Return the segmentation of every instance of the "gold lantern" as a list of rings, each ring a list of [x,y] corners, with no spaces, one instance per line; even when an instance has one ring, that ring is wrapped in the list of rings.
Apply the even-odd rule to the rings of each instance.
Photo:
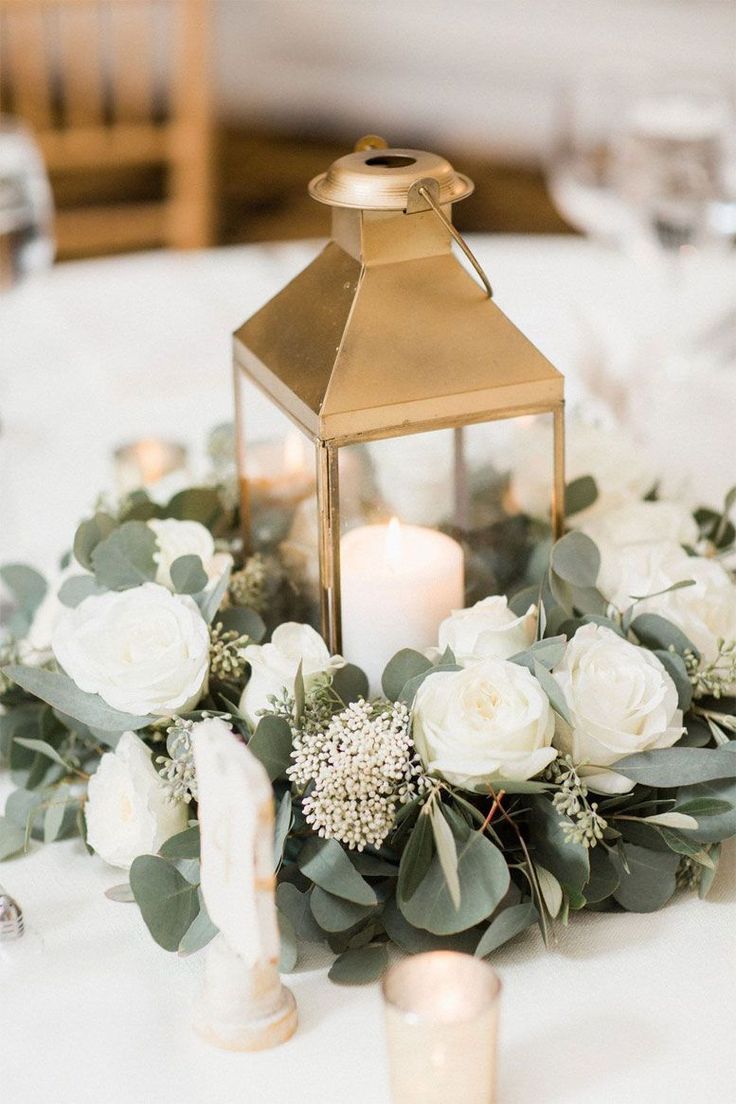
[[[379,522],[400,511],[390,499],[402,485],[409,515],[424,501],[436,510],[431,524],[457,537],[493,523],[471,462],[490,423],[544,415],[548,422],[549,508],[553,532],[560,535],[563,519],[564,477],[563,377],[493,302],[485,273],[451,222],[452,204],[470,195],[474,184],[438,155],[411,149],[389,149],[381,139],[370,137],[309,183],[311,197],[332,207],[332,239],[310,265],[236,331],[234,342],[236,401],[241,502],[246,547],[253,547],[254,514],[264,507],[303,507],[311,476],[315,499],[309,539],[314,539],[314,574],[322,633],[333,652],[341,650],[341,548],[348,528],[357,521]],[[270,444],[251,449],[253,409],[263,408],[264,394],[316,453],[316,467],[284,464]],[[402,467],[373,461],[377,447],[395,459],[397,443],[416,438],[427,445],[424,461],[415,447]],[[452,252],[453,240],[460,247],[477,275],[476,279]],[[283,513],[271,538],[295,543],[284,528]],[[493,492],[495,502],[508,501],[508,487]],[[424,647],[433,641],[408,639],[404,643]],[[252,388],[262,396],[253,403],[247,398]],[[389,617],[389,611],[376,608],[376,618]]]

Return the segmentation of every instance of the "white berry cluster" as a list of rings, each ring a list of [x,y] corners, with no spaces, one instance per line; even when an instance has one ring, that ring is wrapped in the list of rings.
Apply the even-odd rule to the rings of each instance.
[[[412,799],[426,787],[409,731],[410,712],[403,703],[375,705],[361,699],[334,715],[325,728],[315,731],[295,730],[291,764],[286,774],[300,791],[308,790],[301,804],[307,821],[322,838],[333,838],[360,852],[367,846],[380,847],[394,825],[396,808]]]

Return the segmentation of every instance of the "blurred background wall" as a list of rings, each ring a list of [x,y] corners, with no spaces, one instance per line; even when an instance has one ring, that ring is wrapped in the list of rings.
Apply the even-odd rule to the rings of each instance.
[[[158,244],[190,245],[319,235],[328,232],[328,212],[307,198],[305,183],[365,132],[381,133],[394,145],[426,146],[445,154],[476,179],[476,195],[458,208],[457,221],[464,230],[558,232],[570,229],[549,200],[543,172],[559,146],[568,121],[571,90],[593,80],[590,104],[602,116],[609,107],[606,89],[657,75],[716,82],[733,90],[736,59],[736,3],[732,0],[379,0],[115,0],[131,11],[154,11],[150,65],[156,87],[166,81],[164,56],[172,38],[161,13],[190,13],[189,33],[209,42],[208,74],[202,79],[191,46],[180,57],[194,61],[189,84],[180,71],[181,120],[198,115],[197,128],[176,130],[176,149],[199,147],[213,172],[189,168],[178,175],[199,173],[197,188],[209,206],[193,236],[160,233],[152,205],[168,193],[172,165],[141,159],[115,166],[114,157],[93,157],[90,166],[50,161],[52,184],[61,220],[94,204],[101,218],[129,202],[148,208],[149,238],[123,232],[103,247],[78,230],[59,237],[62,257]],[[90,32],[76,16],[78,30],[65,43],[46,28],[45,46],[57,54],[62,47],[77,67],[89,63]],[[0,91],[12,81],[14,40],[5,22],[0,39]],[[45,6],[104,7],[106,0],[47,0]],[[0,13],[37,4],[39,0],[0,0]],[[22,115],[17,98],[5,88],[3,110]],[[111,108],[104,97],[94,126],[107,123]],[[112,58],[106,45],[96,62],[103,75]],[[82,92],[80,124],[91,132]],[[184,198],[177,199],[181,226]]]

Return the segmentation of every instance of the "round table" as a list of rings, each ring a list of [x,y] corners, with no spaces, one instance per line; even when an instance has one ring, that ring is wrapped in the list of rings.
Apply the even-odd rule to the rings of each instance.
[[[131,1104],[292,1104],[385,1104],[389,1100],[379,987],[339,988],[326,981],[329,956],[308,947],[289,981],[299,1003],[300,1027],[294,1039],[276,1051],[252,1055],[221,1053],[198,1041],[190,1026],[202,962],[167,954],[152,943],[135,906],[112,902],[103,891],[125,879],[73,841],[41,848],[3,864],[1,880],[22,905],[32,938],[0,955],[3,1011],[0,1050],[3,1097],[26,1104]],[[231,417],[230,333],[314,255],[316,243],[237,247],[183,256],[165,253],[62,265],[14,290],[0,302],[0,472],[0,561],[27,561],[49,571],[67,546],[76,523],[110,479],[111,448],[123,440],[151,435],[174,438],[197,448],[195,470],[208,427]],[[500,1103],[544,1104],[723,1102],[733,1099],[736,1068],[731,1023],[736,987],[736,848],[728,844],[708,902],[681,894],[659,914],[575,915],[546,952],[535,929],[499,951],[494,960],[504,982],[500,1045]],[[566,374],[573,403],[597,407],[586,386],[604,377],[630,390],[641,382],[625,372],[658,299],[646,275],[632,261],[575,239],[479,237],[473,243],[495,286],[497,302]],[[688,427],[688,464],[716,500],[724,479],[720,434],[730,434],[736,412],[734,373],[721,368],[688,381],[685,391],[661,379],[672,441],[678,415]],[[726,308],[736,272],[733,258],[696,271],[691,301],[701,303],[703,323]],[[725,468],[735,468],[732,444]]]

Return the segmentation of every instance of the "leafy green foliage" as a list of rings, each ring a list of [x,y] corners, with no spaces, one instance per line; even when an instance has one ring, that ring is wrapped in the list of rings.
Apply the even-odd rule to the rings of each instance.
[[[135,859],[130,869],[130,885],[148,930],[156,942],[167,951],[177,951],[200,910],[197,886],[188,881],[166,858],[153,855],[143,855]]]
[[[362,698],[367,699],[369,695],[369,686],[367,677],[361,669],[353,664],[347,664],[335,671],[332,677],[332,689],[342,702],[347,705]]]
[[[360,905],[374,906],[377,902],[376,892],[355,869],[351,863],[344,849],[334,840],[330,839],[310,838],[301,850],[298,861],[299,869],[311,882],[336,896]]]
[[[233,606],[217,613],[216,618],[217,623],[222,625],[224,631],[234,631],[249,638],[250,642],[257,644],[261,642],[266,634],[266,627],[260,615],[253,609]]]
[[[98,696],[81,691],[71,679],[59,672],[54,672],[39,668],[19,666],[12,666],[2,669],[11,679],[25,690],[65,714],[79,721],[83,724],[109,732],[136,731],[149,725],[155,718],[149,716],[137,716],[113,709]]]
[[[412,925],[439,935],[453,934],[474,926],[491,915],[508,890],[510,878],[508,868],[501,852],[489,839],[477,831],[467,832],[464,839],[457,839],[462,834],[453,827],[457,846],[457,870],[460,892],[460,902],[458,908],[454,903],[439,858],[435,856],[422,880],[410,899],[398,902],[403,915]]]
[[[680,860],[678,855],[669,851],[659,852],[624,843],[619,851],[612,854],[612,862],[619,879],[619,884],[613,892],[614,899],[626,910],[636,912],[650,912],[661,908],[676,891],[676,871]]]
[[[92,555],[98,544],[109,536],[116,527],[116,520],[104,512],[96,512],[93,518],[83,521],[79,526],[74,537],[73,550],[75,559],[85,568],[89,571],[93,571]]]
[[[584,475],[568,483],[565,489],[565,516],[569,517],[578,513],[592,505],[598,499],[598,489],[595,479],[589,475]]]
[[[548,800],[541,798],[534,798],[529,821],[530,839],[534,856],[544,868],[553,874],[567,892],[574,894],[584,892],[584,887],[590,876],[590,850],[581,844],[569,842],[563,830],[563,823],[573,824],[568,818],[561,816]]]
[[[616,771],[633,781],[646,785],[665,788],[702,783],[719,779],[736,777],[736,741],[716,748],[699,748],[679,747],[649,751],[625,757],[616,763]]]
[[[420,814],[411,833],[402,851],[397,888],[397,894],[400,902],[409,901],[426,874],[432,859],[433,849],[432,842],[433,836],[428,816]]]
[[[181,859],[200,859],[200,830],[198,824],[187,828],[166,840],[160,849],[160,855],[168,859],[176,860]]]
[[[102,587],[117,591],[131,588],[154,579],[157,568],[154,560],[157,544],[154,532],[146,523],[139,521],[130,521],[122,524],[96,545],[91,553],[91,561],[97,583]]]
[[[59,601],[65,606],[73,608],[80,604],[84,599],[92,595],[102,593],[102,589],[98,585],[93,575],[88,575],[73,576],[65,580],[58,592]]]
[[[261,718],[248,744],[249,748],[265,767],[271,781],[283,775],[290,762],[292,747],[292,731],[285,718],[271,714],[266,714]]]
[[[642,613],[632,620],[629,627],[642,645],[653,650],[667,651],[671,649],[680,656],[689,651],[697,657],[699,653],[687,636],[676,626],[660,615],[653,613]]]
[[[433,665],[431,661],[420,652],[408,648],[400,651],[389,661],[383,673],[382,680],[383,692],[389,700],[395,701],[399,700],[407,683],[431,669]]]
[[[537,910],[531,900],[527,900],[521,903],[508,907],[497,913],[479,941],[474,952],[476,957],[487,958],[501,946],[531,926],[538,918]]]
[[[203,566],[201,556],[189,554],[178,557],[170,566],[170,575],[176,593],[194,595],[203,590],[208,585],[208,578]]]
[[[385,945],[375,945],[348,950],[338,956],[327,975],[335,983],[346,985],[358,985],[371,983],[379,979],[386,969],[388,962],[388,955]]]
[[[12,596],[15,608],[12,614],[6,621],[7,628],[12,634],[22,635],[27,631],[33,619],[34,614],[41,603],[47,591],[47,583],[41,574],[31,567],[21,564],[5,564],[0,569],[0,578]]]

